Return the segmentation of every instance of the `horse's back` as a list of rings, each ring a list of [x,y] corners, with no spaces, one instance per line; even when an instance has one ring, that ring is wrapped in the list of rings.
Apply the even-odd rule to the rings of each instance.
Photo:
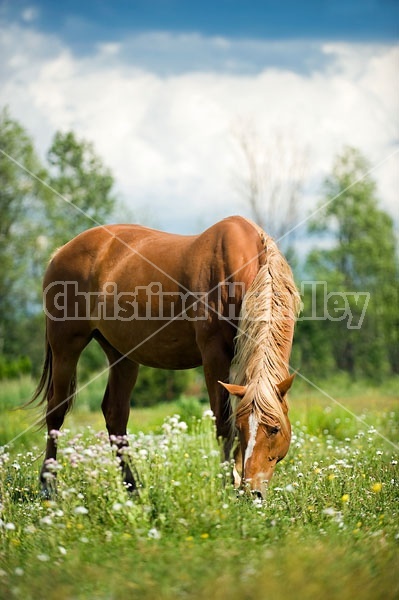
[[[180,235],[155,230],[138,225],[109,225],[90,229],[80,234],[57,251],[50,262],[45,279],[45,284],[55,280],[78,280],[92,289],[101,288],[107,281],[128,280],[130,284],[145,285],[157,281],[173,289],[182,286],[195,291],[205,291],[210,278],[243,280],[248,284],[254,277],[259,267],[259,257],[263,250],[258,230],[251,222],[241,217],[230,217],[215,224],[199,235]]]

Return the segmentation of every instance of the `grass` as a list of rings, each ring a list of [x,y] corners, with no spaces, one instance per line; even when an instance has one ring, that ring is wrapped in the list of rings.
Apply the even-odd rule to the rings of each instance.
[[[229,465],[221,465],[211,417],[189,417],[199,411],[193,400],[132,411],[130,431],[131,444],[130,459],[138,470],[143,485],[139,498],[130,498],[122,487],[114,450],[109,447],[101,414],[90,411],[82,393],[59,441],[57,497],[48,502],[40,498],[37,487],[38,456],[43,448],[43,434],[28,431],[0,453],[0,597],[32,599],[159,599],[185,598],[225,600],[298,598],[303,599],[388,599],[398,597],[398,450],[393,443],[398,439],[397,395],[356,385],[351,394],[334,389],[341,406],[301,384],[291,400],[291,416],[294,433],[288,457],[279,464],[264,503],[237,492],[227,483]],[[1,432],[3,443],[33,421],[31,411],[8,412],[29,390],[29,380],[5,385],[0,393]],[[180,410],[184,416],[167,417]]]

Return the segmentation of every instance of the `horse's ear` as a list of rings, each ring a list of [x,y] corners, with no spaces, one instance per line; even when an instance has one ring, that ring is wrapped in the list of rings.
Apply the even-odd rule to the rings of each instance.
[[[282,398],[285,396],[291,387],[293,382],[296,375],[296,373],[293,374],[276,385],[279,391]]]
[[[243,386],[234,384],[228,384],[221,381],[218,381],[230,394],[235,395],[239,397],[243,397],[245,395],[247,388],[247,386]]]

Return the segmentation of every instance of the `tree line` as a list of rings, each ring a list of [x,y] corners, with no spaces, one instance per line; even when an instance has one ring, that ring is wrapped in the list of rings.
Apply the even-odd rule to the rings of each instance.
[[[292,364],[308,375],[328,376],[335,372],[344,371],[355,377],[366,377],[379,380],[388,375],[399,373],[399,276],[397,242],[392,218],[380,208],[376,186],[370,175],[367,160],[355,148],[345,148],[337,158],[323,189],[319,208],[307,225],[307,237],[314,241],[314,247],[301,262],[295,254],[295,245],[283,248],[293,265],[298,286],[307,281],[302,287],[304,308],[297,326]],[[41,280],[48,260],[54,250],[82,231],[95,225],[117,220],[124,209],[116,195],[113,175],[89,141],[80,139],[72,132],[56,132],[44,159],[40,159],[29,133],[5,108],[0,114],[0,379],[27,373],[37,376],[42,364],[44,321],[41,309]],[[176,396],[198,379],[198,374],[168,372],[160,376],[145,368],[134,393],[146,404],[158,399],[162,386]],[[255,219],[268,229],[268,200],[260,196],[258,182],[249,180],[249,205]],[[96,345],[89,345],[83,356],[81,373],[84,378],[106,365],[105,360]],[[250,149],[245,146],[246,156],[251,162],[251,177],[259,176],[261,169],[256,167]],[[295,197],[288,200],[298,208],[300,186],[297,180],[292,187]],[[277,207],[273,205],[273,218],[275,223]],[[280,222],[279,235],[285,235]]]

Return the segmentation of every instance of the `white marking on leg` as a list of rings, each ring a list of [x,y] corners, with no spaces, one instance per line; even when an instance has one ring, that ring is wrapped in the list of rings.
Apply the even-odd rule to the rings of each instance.
[[[248,442],[245,452],[244,463],[244,470],[248,460],[252,455],[255,446],[256,440],[256,436],[259,424],[259,423],[254,413],[251,413],[248,420],[250,436]]]

